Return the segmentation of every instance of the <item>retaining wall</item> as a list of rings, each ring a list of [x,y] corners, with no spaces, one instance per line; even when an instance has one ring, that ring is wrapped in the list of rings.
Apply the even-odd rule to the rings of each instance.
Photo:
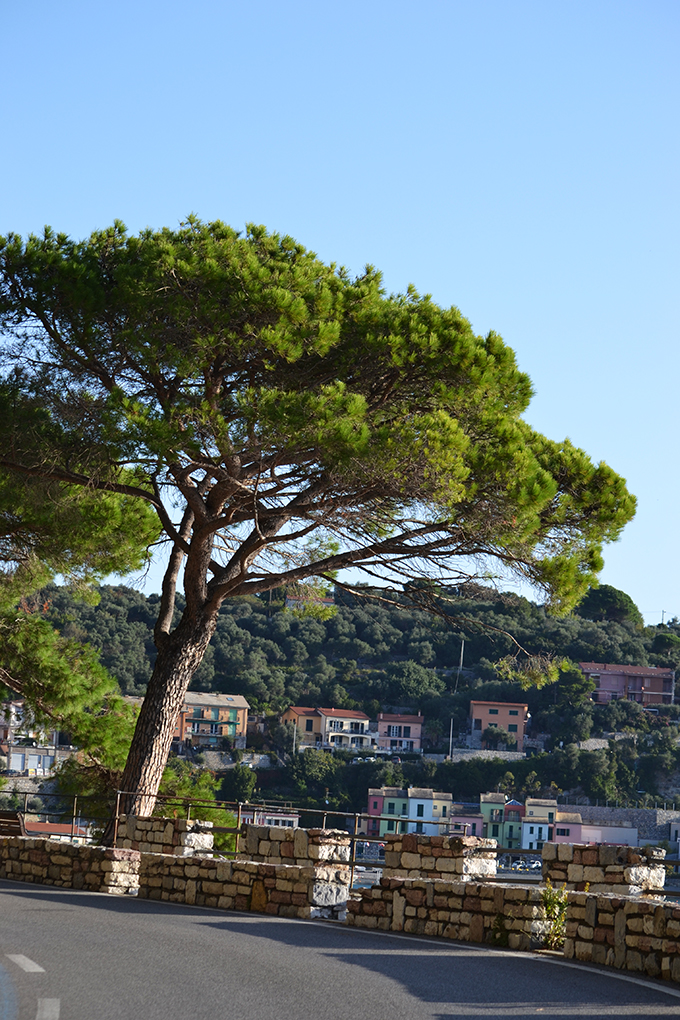
[[[387,838],[385,849],[385,866],[382,878],[440,878],[445,876],[451,879],[455,876],[458,881],[476,881],[496,876],[497,870],[496,850],[498,842],[494,839],[484,839],[472,836],[457,837],[425,836],[411,833]]]
[[[506,945],[514,949],[527,949],[541,945],[546,926],[543,913],[540,889],[505,884],[479,883],[468,880],[382,878],[379,886],[359,891],[354,890],[347,907],[347,922],[350,926],[403,932],[468,941]]]
[[[555,886],[564,886],[568,889],[631,896],[662,894],[665,882],[665,849],[651,846],[636,848],[621,845],[563,844],[545,843],[542,852],[542,865],[543,877]]]
[[[344,920],[350,885],[350,868],[341,866],[323,865],[305,867],[293,865],[270,865],[248,861],[222,861],[209,858],[172,858],[165,856],[142,854],[138,895],[144,898],[217,908],[259,912],[287,917],[340,919]]]
[[[210,852],[213,848],[213,822],[192,820],[181,818],[142,817],[121,815],[118,823],[116,847],[158,854],[173,854],[181,856],[191,856],[197,853]]]
[[[569,900],[564,951],[566,957],[614,967],[680,982],[680,905],[673,902],[587,893],[569,893]]]
[[[0,837],[0,878],[61,887],[119,894],[138,891],[139,883],[140,853],[134,850],[73,845],[39,838]]]

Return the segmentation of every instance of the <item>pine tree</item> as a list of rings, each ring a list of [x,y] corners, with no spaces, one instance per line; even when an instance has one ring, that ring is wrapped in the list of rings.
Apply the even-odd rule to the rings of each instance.
[[[357,277],[321,261],[295,241],[252,226],[244,236],[221,223],[204,224],[192,217],[178,229],[129,235],[120,223],[79,243],[47,229],[42,237],[0,239],[0,313],[5,363],[23,400],[44,410],[44,429],[29,449],[22,441],[21,421],[11,407],[1,423],[0,466],[16,477],[26,474],[77,492],[115,494],[152,510],[170,548],[155,632],[158,653],[125,768],[126,812],[151,813],[183,697],[213,634],[220,607],[230,597],[267,592],[311,579],[328,582],[339,569],[357,566],[393,584],[429,574],[452,584],[469,577],[471,558],[516,572],[543,590],[555,608],[569,608],[597,577],[603,543],[616,539],[635,507],[622,479],[604,464],[595,466],[581,450],[536,434],[522,419],[532,387],[497,333],[479,338],[456,308],[444,309],[411,288],[405,295],[386,296],[378,272],[369,266]],[[174,623],[176,589],[183,569],[185,610]]]

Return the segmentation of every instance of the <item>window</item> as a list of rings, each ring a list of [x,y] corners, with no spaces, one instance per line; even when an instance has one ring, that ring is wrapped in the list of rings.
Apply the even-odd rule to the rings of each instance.
[[[511,837],[512,837],[514,833],[513,830],[513,825],[509,825],[508,830],[508,836]]]
[[[394,802],[388,802],[387,807],[387,813],[390,814],[394,814],[395,812],[395,806]]]
[[[518,716],[519,713],[518,710],[509,710],[509,716]]]
[[[518,724],[509,724],[508,728],[508,732],[513,733],[517,733],[518,731]]]
[[[548,835],[547,837],[550,842],[553,838],[553,828],[549,826],[548,831]]]
[[[306,720],[305,727],[306,732],[312,732],[313,730],[313,718],[312,720],[311,718]]]
[[[217,708],[212,708],[211,711],[211,718],[214,722],[215,721],[219,720],[219,709]]]
[[[390,832],[394,832],[395,823],[394,820],[388,820],[387,825],[387,831]]]
[[[489,715],[498,715],[499,710],[497,709],[489,709]]]
[[[210,734],[217,735],[221,735],[222,731],[222,727],[214,723],[210,723]]]
[[[378,803],[377,801],[373,801],[373,810],[377,810],[378,808]]]
[[[408,739],[411,735],[411,727],[409,726],[404,726],[403,729],[403,736]]]
[[[492,837],[498,837],[499,833],[499,825],[497,824],[493,824],[492,827],[492,831],[491,833]]]
[[[407,803],[403,802],[402,801],[401,810],[401,814],[405,816],[408,812],[408,807]]]
[[[416,827],[415,829],[416,833],[423,833],[424,829],[423,828],[423,822],[420,822],[420,821],[416,823]]]
[[[556,835],[559,836],[569,836],[570,834],[570,829],[568,828],[556,828]]]
[[[534,826],[530,826],[529,828],[529,832],[532,836],[534,833]]]
[[[472,835],[476,835],[476,822],[473,822],[472,825],[471,829],[471,833]]]
[[[424,805],[422,804],[418,804],[416,813],[417,817],[424,817]]]
[[[443,805],[442,810],[442,817],[446,817],[447,815],[447,806],[445,805]]]
[[[202,711],[200,708],[194,707],[193,710],[193,717],[194,719],[198,718],[202,718]]]
[[[549,812],[548,815],[548,820],[549,822],[553,822],[554,820],[554,812]]]
[[[473,729],[476,730],[481,730],[482,726],[482,720],[478,718],[476,718],[473,722]]]
[[[408,831],[407,822],[403,821],[400,824],[400,829],[401,833],[405,833]]]

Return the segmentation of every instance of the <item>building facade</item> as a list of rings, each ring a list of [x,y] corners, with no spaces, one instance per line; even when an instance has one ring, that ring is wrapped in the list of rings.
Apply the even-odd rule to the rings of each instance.
[[[675,685],[675,672],[671,669],[588,662],[580,662],[579,666],[583,673],[596,684],[590,699],[598,703],[607,703],[613,700],[627,700],[634,701],[644,706],[649,706],[674,703]]]
[[[470,729],[473,746],[480,746],[483,742],[483,735],[486,729],[499,727],[507,731],[515,739],[517,751],[523,751],[525,734],[529,717],[528,705],[524,703],[489,702],[472,700],[470,704]]]
[[[188,692],[186,696],[176,724],[173,740],[180,745],[218,749],[226,737],[236,748],[243,748],[246,744],[247,722],[249,705],[245,698],[239,695],[234,695]]]
[[[375,745],[375,740],[369,731],[370,719],[365,713],[353,710],[316,708],[301,706],[291,706],[280,715],[281,722],[293,723],[296,727],[296,749],[300,750],[306,747],[357,749],[365,749]]]
[[[422,752],[422,731],[424,720],[422,715],[379,713],[377,720],[377,735],[376,742],[378,750],[397,752]]]
[[[448,834],[452,813],[452,795],[427,788],[414,788],[383,787],[368,790],[367,821],[367,836],[378,838],[399,833],[413,833],[438,836]]]

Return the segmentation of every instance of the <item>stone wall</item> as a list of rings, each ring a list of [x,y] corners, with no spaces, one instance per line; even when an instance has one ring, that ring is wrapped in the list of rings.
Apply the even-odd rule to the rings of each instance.
[[[207,858],[181,858],[142,854],[138,896],[144,898],[217,908],[259,912],[287,917],[340,919],[344,920],[349,893],[350,871],[348,867],[320,863],[315,866],[277,865],[238,860],[224,861]]]
[[[566,957],[614,967],[680,982],[680,905],[660,900],[618,897],[613,895],[594,895],[590,893],[570,893],[567,920],[564,953]]]
[[[469,880],[383,878],[379,886],[362,890],[354,890],[347,906],[347,922],[350,926],[395,931],[467,941],[493,943],[524,950],[540,944],[545,927],[540,889],[505,884],[479,883]]]
[[[173,854],[181,856],[191,856],[197,853],[209,853],[213,848],[213,822],[179,818],[141,817],[120,815],[119,819],[116,843],[117,848],[131,849],[149,853],[166,854]]]
[[[542,849],[544,879],[551,881],[554,886],[564,886],[570,890],[588,890],[593,893],[611,893],[630,896],[662,894],[665,882],[664,849],[648,846],[638,848],[603,844],[562,844],[546,843]]]
[[[119,894],[137,891],[140,855],[137,851],[119,849],[72,845],[38,838],[0,837],[0,878],[61,887]]]
[[[282,826],[261,826],[246,824],[243,828],[244,837],[239,858],[276,865],[283,864],[294,864],[305,867],[313,867],[321,861],[340,863],[350,862],[351,850],[351,842],[348,833],[343,830],[293,828]]]
[[[496,852],[497,840],[468,836],[460,837],[426,836],[411,833],[388,838],[385,849],[385,866],[382,878],[439,878],[444,876],[461,881],[476,881],[496,876],[497,868]]]

